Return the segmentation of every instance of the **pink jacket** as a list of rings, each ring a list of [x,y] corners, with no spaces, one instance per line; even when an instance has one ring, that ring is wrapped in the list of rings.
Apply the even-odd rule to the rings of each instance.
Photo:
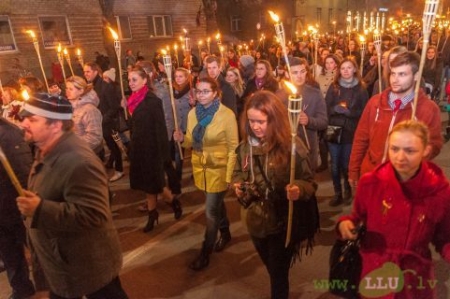
[[[387,162],[362,177],[358,185],[352,215],[340,217],[339,222],[347,219],[352,220],[355,224],[362,222],[366,224],[367,231],[362,240],[360,252],[363,260],[362,277],[362,287],[367,289],[378,284],[373,275],[366,275],[375,270],[382,268],[386,262],[391,262],[397,265],[404,273],[404,285],[400,292],[387,294],[378,298],[421,298],[426,299],[435,298],[434,274],[429,246],[431,242],[446,261],[450,263],[450,207],[450,186],[445,176],[440,168],[431,162],[423,162],[420,171],[415,177],[404,183],[398,181],[391,163]]]
[[[384,154],[387,149],[386,144],[390,125],[394,115],[392,110],[388,103],[388,98],[390,87],[381,93],[372,97],[367,104],[359,121],[354,137],[349,165],[349,178],[357,182],[359,177],[372,170],[383,162],[383,158]],[[438,155],[443,145],[441,133],[441,120],[439,107],[434,102],[430,100],[421,89],[419,95],[416,115],[417,119],[425,123],[429,127],[430,135],[430,144],[432,148],[429,159],[432,159]],[[412,102],[403,109],[399,110],[394,120],[394,125],[402,121],[411,119],[412,113]]]

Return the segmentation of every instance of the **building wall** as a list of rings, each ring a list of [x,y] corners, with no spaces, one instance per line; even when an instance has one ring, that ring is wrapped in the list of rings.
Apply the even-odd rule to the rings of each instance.
[[[0,77],[5,84],[10,78],[9,69],[13,58],[18,58],[25,69],[29,70],[35,75],[42,78],[38,60],[31,38],[25,31],[32,30],[37,34],[41,55],[47,78],[51,78],[51,64],[58,62],[56,49],[44,49],[39,23],[38,16],[67,16],[73,45],[67,48],[73,59],[75,55],[75,49],[81,48],[84,61],[90,61],[95,59],[94,52],[106,53],[103,38],[103,31],[102,12],[98,0],[0,0],[0,15],[9,16],[17,48],[17,52],[9,53],[0,53]],[[170,44],[172,48],[175,41],[180,44],[179,38],[183,28],[187,29],[194,42],[205,35],[205,21],[203,12],[200,19],[200,27],[196,23],[196,15],[202,0],[160,0],[156,1],[140,0],[115,0],[114,15],[129,16],[133,39],[122,43],[123,54],[127,48],[133,49],[135,54],[139,49],[146,57],[151,58],[154,52]],[[170,38],[150,38],[147,22],[148,15],[171,15],[174,36]],[[68,68],[65,75],[70,75]]]

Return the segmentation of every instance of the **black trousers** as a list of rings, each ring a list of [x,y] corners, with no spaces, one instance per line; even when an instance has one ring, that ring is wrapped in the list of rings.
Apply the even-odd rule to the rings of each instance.
[[[13,295],[18,298],[33,295],[35,290],[29,276],[29,270],[24,251],[25,239],[25,226],[21,223],[7,226],[0,226],[0,256],[4,263],[4,265],[10,286],[13,290]]]
[[[119,172],[123,172],[122,154],[121,153],[120,149],[114,140],[112,136],[112,131],[111,129],[107,127],[103,127],[103,137],[107,146],[110,151],[109,163],[113,165],[114,165],[114,169]]]
[[[119,277],[116,277],[108,284],[99,290],[91,294],[85,295],[86,298],[91,299],[128,299],[128,297],[121,285],[121,283]],[[83,297],[70,298],[62,297],[57,295],[52,292],[50,292],[50,299],[80,299]]]
[[[265,238],[256,238],[252,236],[251,239],[269,274],[271,287],[271,299],[288,299],[289,295],[289,271],[291,259],[293,252],[292,246],[285,247],[285,233],[281,232],[281,233],[270,235]]]

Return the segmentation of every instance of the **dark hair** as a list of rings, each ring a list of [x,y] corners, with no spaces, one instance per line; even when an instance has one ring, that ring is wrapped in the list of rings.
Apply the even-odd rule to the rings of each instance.
[[[420,56],[418,53],[410,51],[409,51],[398,54],[391,62],[390,60],[389,64],[390,68],[397,67],[405,65],[410,65],[412,70],[413,74],[416,74],[418,72],[420,63]]]
[[[273,70],[269,61],[261,59],[257,61],[256,60],[256,65],[261,64],[265,66],[266,72],[265,76],[264,77],[265,82],[269,82],[269,80],[275,79],[273,74]]]
[[[52,119],[46,118],[46,124],[50,124],[55,123],[60,121],[62,124],[62,128],[61,128],[63,132],[68,132],[72,130],[74,126],[74,123],[72,119],[68,120],[64,120]]]
[[[290,67],[301,65],[305,66],[306,73],[305,84],[307,84],[311,86],[318,87],[320,86],[314,78],[314,77],[309,66],[309,65],[308,61],[304,58],[294,57],[289,57]]]
[[[287,110],[279,98],[273,93],[269,91],[262,90],[256,92],[248,98],[240,120],[241,135],[245,141],[249,136],[253,136],[249,123],[247,113],[248,109],[255,109],[267,115],[267,122],[266,135],[264,141],[264,151],[269,154],[274,164],[280,166],[288,165],[289,153],[291,146],[291,140],[289,119]]]
[[[25,76],[27,77],[22,77],[19,79],[19,83],[20,85],[24,85],[31,89],[32,94],[33,93],[44,92],[44,86],[42,82],[36,77],[32,76]]]
[[[216,80],[212,78],[208,77],[203,77],[205,78],[200,78],[196,83],[196,85],[200,83],[205,83],[209,84],[212,91],[217,93],[218,98],[222,99],[222,93],[220,88]]]
[[[335,54],[328,54],[325,58],[323,62],[324,64],[323,69],[322,67],[321,74],[324,75],[325,75],[326,71],[326,67],[325,66],[326,60],[330,58],[333,59],[336,64],[336,69],[339,66],[341,61],[339,57]],[[337,75],[337,72],[336,73]]]
[[[102,70],[100,66],[97,63],[93,62],[85,62],[84,65],[89,67],[94,71],[99,72],[97,73],[102,74]]]
[[[343,64],[347,62],[350,62],[353,66],[355,69],[354,76],[362,86],[365,87],[365,84],[361,76],[358,65],[354,58],[348,57],[342,60],[338,66],[337,71],[338,69],[338,73],[335,79],[333,84],[335,90],[339,90],[339,79],[341,78],[340,69]]]

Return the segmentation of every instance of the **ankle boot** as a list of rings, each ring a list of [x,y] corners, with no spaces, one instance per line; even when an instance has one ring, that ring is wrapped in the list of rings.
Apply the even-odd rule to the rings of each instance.
[[[174,218],[177,220],[181,218],[183,212],[182,209],[181,204],[178,198],[179,196],[180,195],[175,195],[177,196],[174,196],[171,203],[170,204],[174,213]]]
[[[347,186],[344,190],[343,195],[343,200],[345,203],[349,203],[350,202],[351,204],[352,196],[352,191],[350,187],[350,185],[347,189]]]
[[[230,241],[231,239],[231,235],[228,227],[227,229],[220,230],[220,237],[218,241],[216,242],[214,250],[217,252],[219,252],[223,250]]]
[[[189,268],[195,271],[199,271],[205,268],[209,265],[209,257],[210,251],[207,250],[203,247],[199,255],[189,266]]]
[[[154,223],[158,224],[159,214],[157,210],[155,209],[153,210],[148,212],[148,221],[146,225],[143,230],[143,232],[150,232],[154,227]]]
[[[333,199],[329,202],[329,206],[330,206],[334,207],[339,205],[343,203],[343,201],[342,192],[336,192],[336,193]]]

